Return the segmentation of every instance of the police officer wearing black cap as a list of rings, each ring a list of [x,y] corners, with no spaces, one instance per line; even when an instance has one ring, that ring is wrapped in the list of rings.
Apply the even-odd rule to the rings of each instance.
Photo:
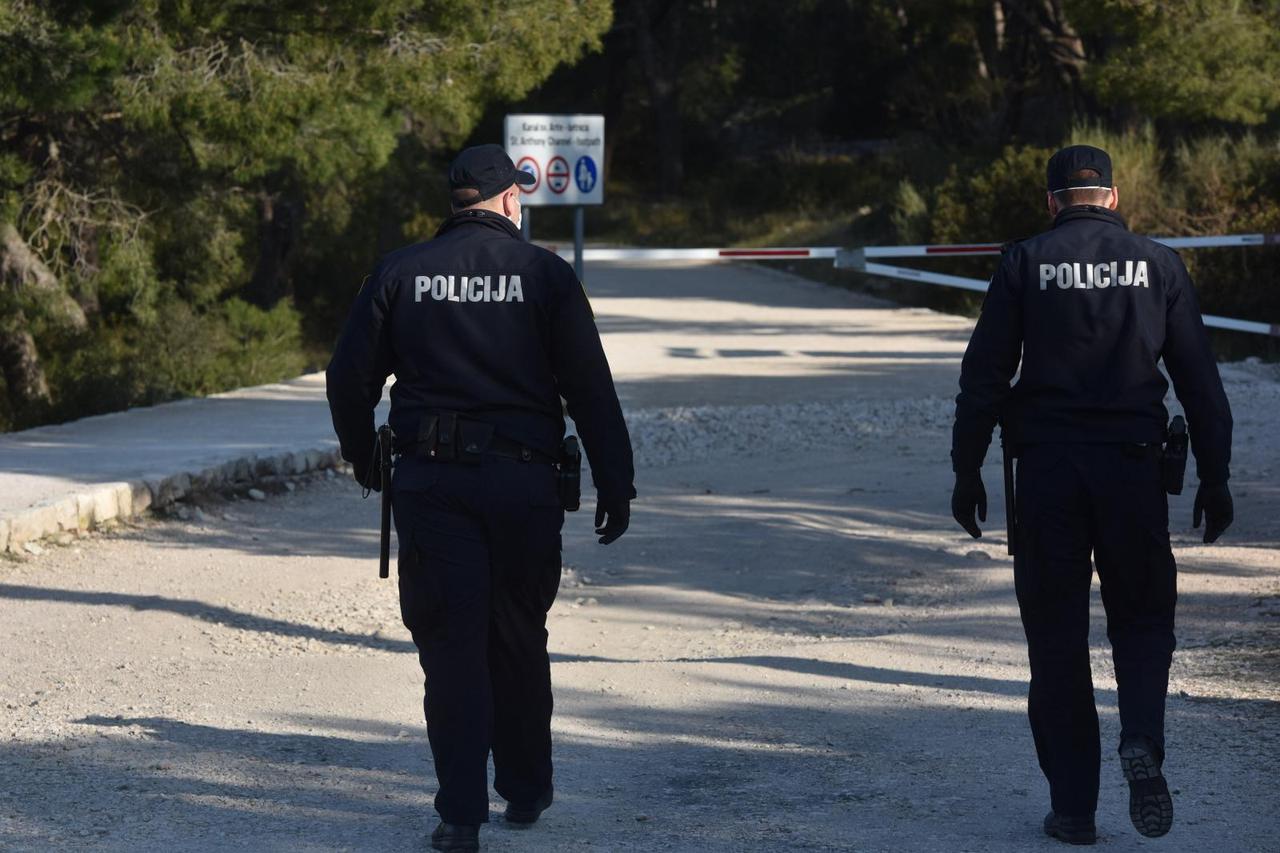
[[[1097,147],[1075,146],[1058,151],[1048,163],[1048,208],[1055,221],[1051,230],[1008,247],[995,273],[963,361],[953,436],[953,516],[976,539],[987,513],[980,470],[998,419],[1005,445],[1017,455],[1015,587],[1028,645],[1031,673],[1029,716],[1040,765],[1049,783],[1052,807],[1043,827],[1048,835],[1077,845],[1094,843],[1100,766],[1099,730],[1089,663],[1090,556],[1097,568],[1115,665],[1121,726],[1120,758],[1130,789],[1130,815],[1136,829],[1149,838],[1164,835],[1172,824],[1172,801],[1163,774],[1165,701],[1174,637],[1176,570],[1169,540],[1164,451],[1168,416],[1163,401],[1169,385],[1157,366],[1162,359],[1187,416],[1199,480],[1192,521],[1205,524],[1204,542],[1214,542],[1233,521],[1233,507],[1228,485],[1232,419],[1190,277],[1175,251],[1129,232],[1118,213],[1110,157]]]
[[[603,545],[626,532],[634,491],[630,440],[588,300],[571,267],[558,256],[521,239],[520,187],[534,182],[495,144],[463,150],[448,172],[453,213],[431,240],[388,254],[365,281],[327,370],[328,399],[343,453],[361,483],[377,485],[374,412],[388,375],[395,373],[389,418],[398,452],[391,492],[399,541],[399,583],[402,617],[416,644],[426,679],[424,707],[438,784],[435,806],[442,820],[431,837],[435,850],[478,851],[478,825],[488,820],[488,757],[493,754],[496,790],[508,803],[504,819],[519,826],[533,823],[552,802],[551,718],[552,700],[545,620],[559,585],[564,507],[556,470],[565,429],[562,396],[584,442],[598,496],[596,527]]]

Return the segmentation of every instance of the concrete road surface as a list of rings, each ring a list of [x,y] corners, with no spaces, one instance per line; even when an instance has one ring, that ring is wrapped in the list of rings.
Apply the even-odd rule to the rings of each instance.
[[[983,540],[969,541],[949,519],[948,417],[969,321],[883,303],[751,266],[594,266],[587,280],[637,444],[639,494],[631,531],[613,547],[599,547],[590,532],[590,504],[566,524],[564,585],[549,621],[556,688],[556,804],[533,830],[504,827],[498,800],[481,840],[490,851],[1030,851],[1058,849],[1038,829],[1048,805],[1025,720],[1026,663],[1004,542],[998,468],[986,469],[992,509]],[[210,500],[193,522],[151,521],[0,565],[0,850],[403,851],[426,849],[434,784],[420,711],[422,677],[397,611],[395,583],[375,578],[376,507],[350,481],[314,477],[265,502]],[[1259,367],[1225,371],[1239,426],[1234,481],[1239,519],[1218,547],[1201,546],[1188,529],[1192,488],[1172,505],[1181,575],[1180,643],[1171,688],[1167,773],[1176,792],[1176,827],[1165,840],[1145,841],[1128,826],[1125,786],[1110,746],[1118,735],[1115,689],[1095,592],[1095,678],[1105,742],[1099,828],[1104,849],[1232,852],[1280,850],[1280,797],[1275,784],[1280,745],[1280,564],[1280,492],[1275,485],[1280,386]]]

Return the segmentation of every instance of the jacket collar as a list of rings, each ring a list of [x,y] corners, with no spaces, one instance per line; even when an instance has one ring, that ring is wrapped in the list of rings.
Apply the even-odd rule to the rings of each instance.
[[[1081,220],[1095,220],[1118,226],[1127,230],[1127,224],[1121,215],[1116,212],[1100,206],[1088,205],[1075,205],[1059,212],[1054,221],[1053,227],[1056,228],[1066,223]]]
[[[481,209],[467,209],[454,214],[447,219],[438,229],[435,236],[438,237],[456,228],[466,225],[475,225],[505,232],[508,236],[523,241],[523,236],[510,219],[492,211]]]

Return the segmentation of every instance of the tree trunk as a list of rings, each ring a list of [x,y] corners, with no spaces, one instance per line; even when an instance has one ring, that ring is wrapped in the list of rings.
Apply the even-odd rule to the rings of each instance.
[[[659,160],[660,190],[663,195],[676,193],[681,189],[684,176],[682,130],[679,109],[679,94],[678,79],[680,70],[678,59],[681,29],[680,0],[670,0],[664,3],[654,3],[650,0],[634,0],[636,46],[641,68],[648,86],[655,128],[655,141]]]
[[[1074,106],[1079,106],[1082,96],[1082,85],[1087,62],[1083,41],[1068,19],[1062,0],[1003,0],[1006,17],[1018,21],[1031,40],[1050,78],[1066,91]]]
[[[66,328],[83,330],[88,324],[82,307],[64,290],[54,274],[25,241],[11,222],[0,222],[0,370],[11,407],[21,421],[34,421],[51,402],[51,394],[24,306],[35,307],[45,317]]]
[[[278,194],[263,191],[259,200],[260,217],[259,222],[259,256],[253,275],[245,294],[248,301],[262,308],[272,308],[288,291],[287,269],[298,221],[295,205]]]
[[[50,391],[25,314],[20,308],[12,307],[0,323],[0,370],[5,382],[7,395],[12,409],[23,420],[29,420],[33,409],[43,408],[51,403]]]
[[[87,319],[83,309],[66,291],[49,268],[34,252],[11,223],[3,222],[0,226],[0,283],[16,293],[26,292],[27,297],[39,305],[42,313],[63,327],[79,330],[87,328]]]

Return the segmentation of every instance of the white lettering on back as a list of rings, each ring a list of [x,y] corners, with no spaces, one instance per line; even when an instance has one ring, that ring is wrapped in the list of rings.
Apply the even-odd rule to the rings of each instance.
[[[414,302],[421,302],[428,293],[432,300],[465,303],[492,302],[525,302],[520,275],[447,275],[421,276],[414,278]]]
[[[1126,260],[1103,262],[1076,262],[1039,265],[1039,290],[1047,290],[1049,281],[1054,281],[1060,290],[1082,289],[1106,289],[1113,286],[1150,288],[1149,262],[1145,260]]]

